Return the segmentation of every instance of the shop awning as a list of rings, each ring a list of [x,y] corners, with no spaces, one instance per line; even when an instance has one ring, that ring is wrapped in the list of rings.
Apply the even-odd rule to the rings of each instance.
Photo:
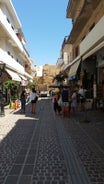
[[[88,52],[82,56],[82,60],[86,60],[85,59],[93,54],[99,50],[103,47],[104,47],[104,41],[103,41],[100,43],[95,47],[92,49],[88,51],[90,52]]]
[[[21,79],[18,74],[8,69],[6,69],[6,72],[11,76],[12,80],[17,81],[19,81],[20,83]]]
[[[22,75],[19,74],[19,76],[20,76],[22,80],[27,81],[27,78]]]
[[[71,65],[68,75],[70,81],[70,78],[74,77],[76,74],[78,69],[79,63],[80,65],[80,60],[76,61],[73,65]]]

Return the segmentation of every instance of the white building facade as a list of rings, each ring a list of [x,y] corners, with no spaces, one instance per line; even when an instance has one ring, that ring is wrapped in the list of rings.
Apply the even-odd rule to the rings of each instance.
[[[30,69],[30,70],[27,71],[31,71],[31,67],[32,62],[24,46],[25,46],[25,42],[24,35],[23,35],[20,21],[16,13],[12,3],[10,0],[0,0],[0,63],[4,63],[5,65],[5,71],[9,74],[12,79],[18,81],[25,80],[29,81],[28,80],[32,79],[31,74],[26,71],[26,68]],[[14,76],[16,77],[13,77]]]

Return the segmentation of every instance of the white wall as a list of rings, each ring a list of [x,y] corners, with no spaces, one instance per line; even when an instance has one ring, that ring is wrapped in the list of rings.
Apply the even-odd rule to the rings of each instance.
[[[100,20],[95,26],[92,30],[90,33],[89,31],[89,33],[81,43],[80,46],[80,55],[82,55],[87,52],[90,48],[94,46],[94,44],[95,44],[101,39],[103,39],[104,35],[104,15]]]

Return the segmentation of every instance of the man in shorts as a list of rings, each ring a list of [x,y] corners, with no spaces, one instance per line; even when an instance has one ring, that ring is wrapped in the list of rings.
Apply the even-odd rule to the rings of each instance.
[[[64,89],[63,89],[61,94],[62,96],[62,117],[69,116],[69,92],[68,87],[64,87]]]

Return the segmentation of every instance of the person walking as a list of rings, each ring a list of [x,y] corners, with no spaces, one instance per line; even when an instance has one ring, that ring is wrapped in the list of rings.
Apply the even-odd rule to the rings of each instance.
[[[58,101],[60,97],[60,93],[58,92],[57,94],[53,96],[52,103],[53,101],[53,106],[55,114],[57,114],[57,115],[61,113],[61,106],[62,105],[58,104]]]
[[[36,108],[36,103],[38,99],[38,96],[36,91],[35,88],[32,88],[32,92],[30,94],[31,108],[31,113],[34,114],[35,114]]]
[[[84,89],[81,85],[80,88],[78,92],[80,100],[80,110],[83,111],[85,110],[85,99],[86,91],[88,90]]]
[[[26,92],[27,91],[23,90],[20,97],[21,103],[21,113],[25,113],[25,109],[26,99]]]
[[[76,90],[74,90],[71,97],[71,112],[73,115],[76,111],[77,103],[77,95]]]
[[[61,93],[62,99],[62,117],[69,116],[69,92],[67,87],[65,86]]]

